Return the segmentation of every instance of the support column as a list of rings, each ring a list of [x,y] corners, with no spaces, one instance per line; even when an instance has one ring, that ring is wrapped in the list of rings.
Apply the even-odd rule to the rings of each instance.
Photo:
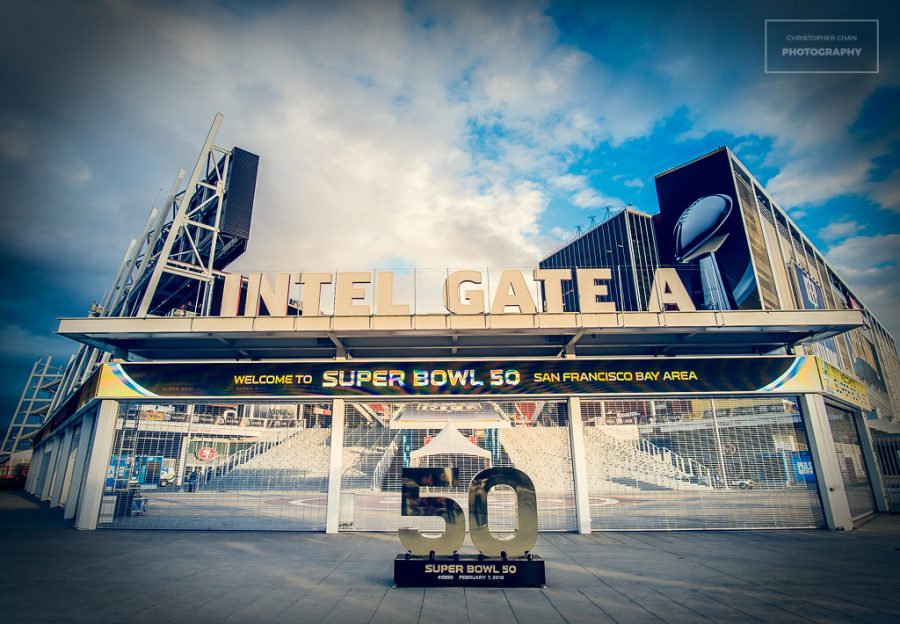
[[[102,401],[95,418],[94,429],[86,464],[81,494],[79,498],[75,528],[82,530],[95,530],[97,525],[98,517],[109,465],[109,458],[114,438],[116,421],[119,405],[117,401]]]
[[[45,499],[51,501],[53,493],[60,484],[61,476],[59,472],[61,463],[66,460],[60,459],[63,454],[63,447],[65,441],[66,430],[57,433],[54,437],[56,441],[53,454],[51,458],[51,462],[48,469],[46,492]]]
[[[38,498],[41,502],[49,499],[51,486],[55,465],[58,455],[60,436],[56,435],[49,441],[49,445],[42,462],[39,486]]]
[[[726,470],[723,447],[721,440],[720,430],[718,422],[715,399],[710,400],[711,413],[713,420],[714,428],[717,450],[720,476],[723,483],[721,483],[725,490],[729,490],[729,478]],[[715,483],[714,478],[711,483]]]
[[[878,461],[874,451],[873,441],[871,435],[866,419],[859,411],[854,413],[854,419],[858,433],[863,457],[870,480],[872,488],[877,511],[880,512],[889,512],[889,506]]]
[[[43,456],[44,446],[41,445],[36,448],[33,451],[29,467],[29,471],[26,478],[25,491],[29,494],[34,495],[42,461]]]
[[[570,445],[575,493],[576,521],[577,533],[582,534],[591,534],[591,516],[586,465],[583,425],[581,411],[580,397],[568,397],[568,404]]]
[[[326,522],[326,533],[337,533],[339,529],[342,466],[345,410],[345,403],[343,399],[335,398],[332,405],[330,464],[327,499]]]
[[[72,439],[66,462],[59,502],[59,506],[64,508],[67,504],[68,498],[67,498],[70,487],[72,474],[74,470],[75,459],[77,450],[76,435],[80,435],[81,424],[73,428]]]
[[[801,409],[806,426],[816,478],[827,526],[832,530],[852,530],[853,526],[845,489],[823,397],[817,394],[804,394],[800,396]]]
[[[65,429],[57,454],[50,493],[50,508],[55,508],[60,506],[60,499],[67,470],[69,457],[74,429],[74,427],[69,427]]]
[[[96,415],[96,411],[83,417],[81,430],[68,494],[65,512],[63,517],[67,520],[73,519],[80,504],[80,497],[93,431]]]
[[[195,404],[187,404],[185,407],[186,416],[188,423],[188,430],[181,442],[181,448],[179,453],[178,462],[176,466],[176,486],[181,488],[184,484],[184,478],[186,470],[187,452],[191,442],[191,435],[195,408]],[[250,407],[252,413],[253,406]]]
[[[40,495],[42,490],[45,474],[45,469],[50,455],[52,451],[52,440],[46,440],[43,445],[40,461],[36,467],[36,476],[33,493],[32,493],[35,498],[40,499]]]

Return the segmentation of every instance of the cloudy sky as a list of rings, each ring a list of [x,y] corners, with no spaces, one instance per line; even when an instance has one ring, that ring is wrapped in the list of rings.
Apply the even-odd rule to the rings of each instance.
[[[650,213],[658,211],[652,176],[722,145],[729,145],[814,241],[870,308],[899,336],[900,164],[900,11],[890,3],[689,3],[675,3],[483,2],[79,2],[4,1],[0,33],[0,183],[4,233],[0,257],[5,288],[0,304],[0,422],[10,414],[35,355],[66,356],[72,348],[53,334],[58,316],[80,316],[107,289],[130,239],[138,234],[161,189],[168,189],[179,167],[191,168],[216,111],[226,116],[216,143],[227,148],[236,145],[262,155],[250,249],[237,267],[246,270],[348,269],[461,266],[528,267],[592,217],[629,202]],[[880,18],[880,74],[850,75],[774,75],[763,72],[763,25],[766,18]]]

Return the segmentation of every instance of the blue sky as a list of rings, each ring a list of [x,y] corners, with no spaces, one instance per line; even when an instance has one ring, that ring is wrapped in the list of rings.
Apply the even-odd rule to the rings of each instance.
[[[900,244],[898,11],[889,3],[745,3],[739,8],[709,2],[620,4],[565,2],[204,3],[39,2],[6,4],[0,40],[0,73],[5,94],[0,104],[0,152],[5,242],[0,254],[7,294],[0,303],[0,419],[11,411],[35,355],[66,356],[71,346],[52,335],[58,316],[81,316],[109,284],[129,240],[137,235],[160,189],[168,188],[179,167],[190,168],[215,112],[226,115],[218,144],[241,146],[262,156],[251,247],[237,268],[249,270],[345,269],[464,266],[529,267],[579,226],[625,203],[655,213],[654,174],[728,144],[896,335]],[[878,75],[771,75],[763,67],[763,21],[776,18],[880,18],[881,63]]]

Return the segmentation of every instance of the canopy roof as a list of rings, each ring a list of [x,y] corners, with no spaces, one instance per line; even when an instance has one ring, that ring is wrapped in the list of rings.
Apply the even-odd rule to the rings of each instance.
[[[429,456],[454,454],[459,455],[470,455],[488,459],[492,456],[489,451],[474,444],[467,438],[460,433],[452,423],[448,423],[441,432],[436,435],[430,442],[410,454],[410,459],[415,462]]]
[[[473,402],[469,401],[451,402],[431,401],[427,402],[404,404],[397,416],[391,420],[390,429],[434,429],[443,428],[448,423],[453,423],[458,427],[475,429],[494,428],[506,428],[510,426],[509,418],[497,407],[490,402]]]
[[[789,346],[818,341],[865,325],[861,310],[626,312],[599,314],[519,314],[379,316],[363,317],[217,317],[115,318],[109,317],[61,319],[57,334],[111,352],[124,359],[175,360],[251,359],[406,358],[612,356],[742,355],[767,353]]]

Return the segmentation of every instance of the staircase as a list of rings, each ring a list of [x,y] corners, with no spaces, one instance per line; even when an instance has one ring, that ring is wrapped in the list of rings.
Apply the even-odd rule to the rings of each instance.
[[[686,458],[643,439],[621,439],[604,431],[604,427],[584,427],[584,440],[589,490],[593,492],[638,492],[650,490],[685,490],[689,489],[708,490],[712,483],[709,468],[691,458]]]
[[[330,448],[329,441],[331,430],[327,428],[298,429],[279,439],[264,440],[223,460],[220,474],[218,470],[209,482],[200,484],[201,488],[221,491],[283,489],[319,490],[327,480],[330,462]]]
[[[510,463],[499,465],[511,465],[523,471],[532,479],[537,492],[555,492],[572,487],[572,464],[568,436],[568,429],[564,427],[532,427],[523,426],[499,430],[502,448],[506,455],[504,459]]]
[[[376,470],[383,461],[396,436],[397,432],[380,426],[362,425],[346,431],[344,437],[344,459],[342,471],[342,488],[355,489],[371,489]]]

